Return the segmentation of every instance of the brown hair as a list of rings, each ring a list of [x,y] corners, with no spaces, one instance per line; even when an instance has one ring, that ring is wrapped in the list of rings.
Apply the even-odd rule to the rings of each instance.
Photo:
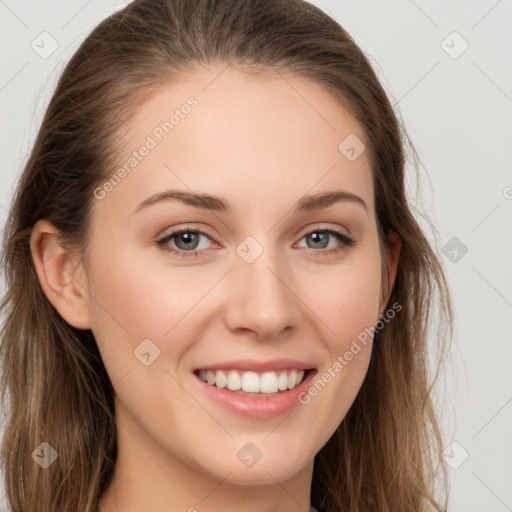
[[[94,511],[111,480],[117,455],[113,389],[91,331],[76,329],[63,320],[42,291],[28,245],[33,227],[39,219],[47,219],[58,228],[63,244],[86,253],[94,188],[106,178],[116,159],[124,122],[144,102],[149,93],[201,65],[230,63],[250,73],[273,71],[291,73],[319,84],[353,114],[365,131],[372,168],[380,243],[387,255],[387,237],[393,230],[402,241],[398,272],[389,302],[401,304],[402,310],[376,334],[369,369],[358,396],[333,436],[315,457],[311,504],[325,512],[344,511],[418,512],[447,509],[436,497],[439,474],[447,491],[446,468],[441,456],[442,442],[431,389],[437,379],[446,342],[445,330],[429,335],[433,305],[439,306],[436,326],[445,325],[452,331],[452,306],[441,264],[412,214],[404,189],[406,146],[410,147],[417,163],[417,154],[365,55],[337,22],[315,7],[301,0],[138,0],[101,22],[78,48],[61,75],[15,193],[4,235],[1,264],[8,287],[0,307],[6,318],[1,332],[2,398],[7,413],[1,455],[8,501],[13,511],[35,512]],[[58,462],[43,470],[30,455],[45,440],[58,452]],[[429,337],[439,355],[434,376],[429,375]]]

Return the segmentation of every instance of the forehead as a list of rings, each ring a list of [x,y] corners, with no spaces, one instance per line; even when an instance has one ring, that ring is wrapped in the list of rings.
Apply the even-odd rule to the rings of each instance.
[[[169,188],[200,192],[204,191],[229,198],[234,207],[249,207],[278,201],[288,203],[308,193],[318,193],[325,190],[344,189],[363,197],[369,208],[373,210],[373,191],[370,165],[364,148],[367,144],[365,133],[355,118],[318,85],[304,78],[281,72],[268,72],[263,75],[253,76],[235,68],[225,66],[200,69],[154,91],[127,122],[129,126],[116,168],[110,169],[110,175],[124,168],[122,182],[108,194],[108,202],[122,209],[129,206],[133,208],[146,197]]]

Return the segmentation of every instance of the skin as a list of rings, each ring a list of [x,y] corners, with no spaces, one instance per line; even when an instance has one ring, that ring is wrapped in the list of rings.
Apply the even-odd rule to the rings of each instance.
[[[288,357],[311,363],[321,376],[366,328],[373,326],[384,312],[396,273],[401,242],[394,237],[386,277],[381,268],[371,170],[366,151],[350,162],[337,147],[351,133],[368,145],[360,124],[317,85],[305,79],[273,73],[256,79],[237,69],[223,66],[199,70],[153,94],[128,123],[131,129],[125,147],[126,159],[145,142],[147,135],[193,95],[199,104],[102,200],[92,198],[93,217],[87,269],[80,263],[79,254],[61,247],[55,237],[57,229],[44,219],[35,224],[31,241],[32,253],[43,291],[65,320],[76,328],[92,330],[115,389],[119,455],[113,483],[101,500],[100,512],[167,511],[231,512],[243,505],[245,512],[303,511],[309,508],[314,457],[340,424],[357,395],[367,371],[371,353],[372,339],[310,403],[295,407],[292,413],[268,419],[250,419],[228,411],[204,396],[192,371],[202,365],[241,358],[264,360]],[[162,202],[133,213],[140,201],[169,188],[219,195],[229,203],[234,213],[211,212],[175,201]],[[198,243],[203,255],[185,259],[166,252],[155,243],[176,228],[185,226],[205,232]],[[354,202],[342,201],[316,211],[296,213],[292,209],[303,195],[344,189],[363,198],[369,211]],[[306,234],[334,228],[356,239],[356,245],[335,253],[327,251],[344,245],[332,235],[324,249]],[[251,235],[264,251],[252,264],[239,257],[235,248]],[[133,354],[143,339],[151,339],[161,355],[146,367]],[[263,457],[250,468],[241,463],[236,454],[248,441],[258,447]],[[178,239],[166,243],[178,251]]]

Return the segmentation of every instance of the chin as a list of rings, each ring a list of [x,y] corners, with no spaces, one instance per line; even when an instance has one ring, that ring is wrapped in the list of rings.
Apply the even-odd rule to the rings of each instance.
[[[225,460],[221,470],[218,464],[210,474],[215,478],[234,485],[248,486],[255,485],[273,485],[277,482],[283,482],[292,478],[305,468],[309,462],[299,455],[301,454],[292,455],[282,451],[273,452],[272,456],[265,458],[264,454],[257,462],[252,465],[246,465],[237,458],[234,463],[230,460]]]
[[[289,466],[283,467],[282,464],[269,465],[244,469],[239,467],[235,470],[226,478],[225,482],[230,484],[244,486],[271,485],[275,485],[276,482],[284,482],[294,477],[299,472],[301,468],[298,468]]]

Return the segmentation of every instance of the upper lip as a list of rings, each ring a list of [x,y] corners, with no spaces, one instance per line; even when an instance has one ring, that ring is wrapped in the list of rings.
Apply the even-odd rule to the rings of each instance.
[[[271,371],[275,371],[287,369],[297,369],[301,370],[314,369],[313,365],[296,360],[281,358],[282,359],[277,359],[262,361],[251,359],[243,359],[227,361],[202,366],[197,368],[197,370],[236,370],[260,372]]]

